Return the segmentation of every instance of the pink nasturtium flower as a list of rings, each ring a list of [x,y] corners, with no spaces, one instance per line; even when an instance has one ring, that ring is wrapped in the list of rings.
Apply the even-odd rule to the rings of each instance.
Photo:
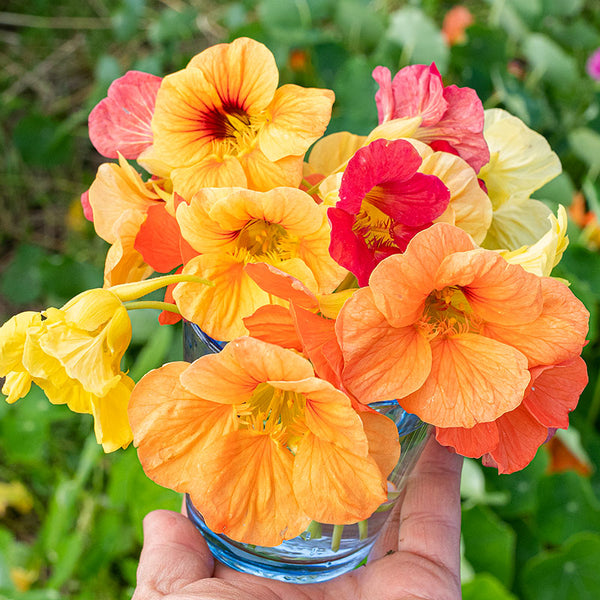
[[[148,73],[136,71],[129,71],[122,77],[114,81],[109,88],[107,97],[97,104],[89,115],[89,134],[91,142],[99,153],[108,158],[118,158],[118,153],[128,159],[136,159],[146,149],[151,146],[153,138],[151,124],[157,93],[163,79]]]
[[[433,63],[431,66],[421,65],[411,65],[400,70],[392,80],[389,69],[379,66],[374,69],[373,76],[380,87],[375,96],[380,124],[395,119],[421,118],[421,123],[417,131],[411,136],[429,144],[435,149],[454,152],[470,164],[476,173],[490,160],[489,150],[483,136],[484,118],[483,106],[475,91],[470,88],[460,88],[454,85],[445,86],[437,69]]]
[[[403,408],[437,427],[472,427],[479,423],[487,423],[518,407],[530,382],[530,368],[553,365],[578,357],[585,342],[588,314],[582,304],[561,281],[528,273],[521,266],[510,264],[497,253],[477,247],[469,236],[456,227],[438,223],[414,237],[404,254],[389,257],[378,265],[371,276],[368,288],[359,289],[345,304],[337,320],[336,327],[344,359],[343,383],[363,403],[396,397]]]

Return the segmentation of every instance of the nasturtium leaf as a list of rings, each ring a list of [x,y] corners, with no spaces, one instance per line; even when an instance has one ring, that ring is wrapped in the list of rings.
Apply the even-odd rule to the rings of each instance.
[[[542,0],[543,12],[544,15],[562,16],[563,17],[576,15],[580,13],[586,0]]]
[[[494,577],[487,573],[481,573],[476,575],[473,579],[462,585],[462,600],[517,600],[517,598],[509,591]]]
[[[19,152],[24,162],[31,166],[47,168],[68,163],[73,154],[73,137],[69,133],[64,124],[46,115],[33,113],[24,117],[18,122],[13,131],[13,145]]]
[[[514,532],[509,525],[499,519],[490,508],[483,506],[475,506],[462,512],[462,531],[465,547],[465,557],[478,573],[485,572],[490,573],[506,586],[510,586],[514,575],[514,561],[516,537]]]
[[[596,169],[600,168],[600,134],[592,129],[585,127],[574,128],[569,134],[568,137],[569,144],[574,154],[590,167]]]
[[[546,600],[597,600],[600,596],[600,535],[587,532],[572,537],[558,550],[541,553],[526,563],[521,574],[521,587],[524,593],[524,600],[538,600],[542,598]]]
[[[48,253],[40,247],[21,243],[12,259],[3,271],[0,280],[0,291],[5,298],[15,305],[27,304],[39,300],[43,290],[40,266]]]
[[[348,48],[355,52],[370,52],[378,43],[385,33],[386,19],[383,12],[374,10],[372,3],[361,0],[342,0],[336,4],[335,21]]]
[[[600,300],[600,254],[583,246],[575,244],[570,244],[559,264],[560,270],[568,279],[575,277],[587,283],[591,292]]]
[[[536,515],[536,519],[540,540],[553,545],[559,545],[566,541],[572,534],[588,531],[600,531],[600,502],[595,496],[588,479],[581,476],[572,471],[554,474],[541,480],[538,487],[538,509]]]
[[[574,58],[569,55],[555,42],[547,36],[541,33],[532,33],[524,40],[523,51],[531,66],[532,71],[537,74],[554,87],[558,88],[571,86],[576,83],[578,75],[578,67]]]
[[[548,463],[548,458],[545,452],[539,450],[531,463],[524,469],[512,474],[499,476],[494,469],[485,469],[487,487],[491,490],[509,495],[507,501],[496,508],[496,512],[503,518],[509,519],[533,514],[537,505],[537,484],[544,476]]]
[[[388,38],[403,47],[403,57],[407,63],[418,63],[429,64],[434,62],[442,75],[446,72],[449,60],[449,49],[438,27],[420,8],[408,6],[400,9],[391,14],[389,27],[386,34]]]

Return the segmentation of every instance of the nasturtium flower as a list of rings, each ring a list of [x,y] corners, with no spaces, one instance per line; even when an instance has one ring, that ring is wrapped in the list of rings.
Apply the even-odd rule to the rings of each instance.
[[[530,379],[529,368],[555,364],[577,357],[585,342],[589,314],[564,283],[550,278],[537,276],[509,263],[496,252],[479,248],[466,233],[450,225],[438,223],[414,237],[404,254],[388,257],[377,266],[370,278],[368,288],[360,289],[346,302],[335,324],[344,359],[343,383],[362,402],[396,398],[405,410],[438,427],[472,427],[477,424],[493,421],[520,404]]]
[[[550,276],[553,269],[559,262],[568,245],[567,227],[568,223],[566,211],[561,204],[558,209],[558,218],[551,214],[549,215],[550,229],[536,242],[529,246],[525,246],[513,251],[500,250],[499,252],[509,263],[521,265],[524,269],[540,276]]]
[[[437,69],[434,63],[430,66],[422,65],[411,65],[403,68],[392,79],[389,69],[379,66],[373,72],[373,77],[379,85],[375,98],[377,106],[380,124],[398,120],[417,118],[421,120],[414,132],[405,134],[400,137],[413,137],[431,145],[434,149],[455,152],[462,158],[477,172],[489,161],[489,151],[483,135],[484,117],[482,104],[475,91],[469,88],[460,88],[454,85],[445,86]]]
[[[311,144],[322,135],[329,121],[334,95],[330,90],[309,89],[290,84],[277,87],[279,75],[273,55],[264,45],[247,38],[240,38],[229,44],[218,44],[205,50],[193,58],[185,69],[165,77],[158,92],[152,124],[154,139],[152,147],[144,156],[170,166],[175,190],[189,200],[201,187],[244,187],[264,191],[279,186],[298,186],[301,180],[303,155]]]
[[[118,158],[119,154],[128,159],[135,159],[152,144],[152,133],[151,124],[156,96],[162,80],[161,78],[151,74],[138,71],[129,71],[123,76],[113,81],[108,90],[107,96],[94,107],[89,116],[89,138],[98,152],[108,158]]]
[[[170,363],[144,376],[132,392],[129,415],[140,460],[147,475],[161,485],[189,494],[211,529],[242,542],[271,546],[299,535],[312,520],[337,524],[351,523],[368,517],[386,498],[386,478],[399,454],[396,428],[390,420],[361,419],[346,395],[315,375],[310,362],[295,352],[248,337],[234,340],[218,354],[203,356],[191,364],[182,362]]]
[[[484,457],[484,463],[497,467],[500,473],[512,473],[525,467],[532,460],[540,446],[548,439],[549,431],[560,428],[567,429],[569,422],[568,415],[576,406],[580,395],[588,381],[586,365],[581,356],[556,365],[539,366],[531,369],[531,381],[526,390],[523,401],[517,408],[501,416],[493,422],[477,424],[472,428],[436,428],[436,438],[441,444],[451,446],[462,455],[475,458]]]
[[[40,313],[22,313],[13,318],[0,329],[1,365],[2,372],[7,371],[8,400],[12,402],[26,394],[32,381],[44,391],[50,402],[57,404],[67,404],[72,411],[93,414],[96,438],[107,452],[128,446],[132,438],[126,412],[133,381],[120,370],[120,362],[131,338],[131,324],[126,310],[118,296],[109,290],[96,289],[86,291],[72,299],[60,309],[50,308]]]
[[[6,395],[7,402],[12,403],[26,395],[31,388],[32,377],[23,364],[23,355],[27,332],[30,327],[38,327],[41,323],[41,314],[33,311],[28,311],[17,314],[10,319],[0,328],[0,377],[6,378],[1,392]]]
[[[272,302],[283,304],[283,300],[274,299],[254,282],[244,269],[247,263],[266,262],[294,276],[315,293],[332,292],[347,273],[329,255],[330,230],[325,207],[317,205],[309,195],[295,188],[276,188],[267,192],[258,192],[236,188],[208,188],[193,196],[190,204],[180,203],[176,215],[183,238],[199,255],[186,262],[182,272],[186,275],[195,275],[213,282],[212,287],[191,283],[180,283],[172,292],[182,316],[197,324],[214,339],[229,340],[248,333],[241,319],[250,315],[259,307]]]
[[[417,172],[423,161],[418,152],[408,140],[377,140],[358,150],[350,160],[344,172],[339,191],[339,200],[334,207],[328,209],[328,215],[332,225],[330,252],[332,257],[356,276],[360,285],[366,285],[370,274],[377,264],[387,256],[404,251],[409,240],[419,231],[431,225],[434,219],[441,215],[447,207],[450,197],[449,191],[439,178]]]
[[[111,245],[105,262],[104,283],[108,286],[139,280],[149,276],[154,271],[144,260],[143,256],[135,249],[135,239],[151,208],[155,207],[159,210],[166,210],[166,200],[170,200],[170,194],[160,187],[167,183],[163,181],[143,181],[139,173],[120,155],[118,163],[105,163],[100,166],[96,177],[89,190],[88,199],[93,216],[94,227],[97,234]]]

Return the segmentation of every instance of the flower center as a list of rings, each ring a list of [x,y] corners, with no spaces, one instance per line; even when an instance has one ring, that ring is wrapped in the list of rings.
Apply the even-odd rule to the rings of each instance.
[[[306,430],[304,422],[304,415],[306,404],[305,396],[297,392],[277,388],[267,383],[261,383],[257,387],[249,400],[235,407],[240,428],[245,429],[251,429],[269,435],[288,447],[291,451],[295,452],[297,444]]]
[[[352,229],[359,237],[363,239],[369,248],[374,250],[383,249],[397,248],[395,241],[392,234],[394,223],[393,219],[378,208],[371,201],[377,192],[374,187],[365,197],[362,202],[360,210],[356,216],[353,224]]]
[[[254,146],[258,132],[262,124],[262,120],[251,116],[235,105],[224,104],[222,109],[214,108],[209,109],[203,116],[202,128],[205,134],[212,140],[218,142],[218,154],[222,157],[229,155],[238,156],[249,150]]]
[[[425,306],[424,316],[419,325],[420,329],[431,339],[441,334],[446,336],[469,332],[478,333],[480,326],[480,320],[473,313],[468,301],[459,287],[449,286],[439,290],[435,290],[428,296]]]

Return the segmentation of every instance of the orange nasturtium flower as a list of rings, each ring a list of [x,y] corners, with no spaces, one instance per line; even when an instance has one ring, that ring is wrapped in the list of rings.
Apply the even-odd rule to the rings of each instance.
[[[273,55],[264,45],[247,38],[240,38],[229,44],[218,44],[205,50],[193,58],[185,69],[165,77],[158,92],[152,123],[153,145],[139,160],[157,161],[169,167],[175,190],[187,199],[202,187],[240,186],[263,191],[276,186],[298,186],[301,180],[303,155],[311,144],[322,135],[329,121],[334,95],[330,90],[306,88],[290,84],[278,87],[279,74]]]
[[[359,289],[344,305],[336,324],[344,359],[343,383],[362,402],[396,398],[404,409],[439,427],[472,427],[478,423],[491,422],[520,404],[530,380],[529,369],[541,365],[554,365],[578,356],[586,340],[588,312],[564,284],[550,277],[540,277],[508,262],[496,252],[479,248],[466,233],[456,227],[439,223],[415,236],[404,254],[391,256],[380,263],[371,276],[368,288]]]
[[[299,535],[312,520],[336,524],[347,524],[367,518],[386,498],[386,478],[399,457],[397,431],[390,418],[364,424],[347,396],[327,382],[316,377],[310,362],[293,351],[252,338],[235,339],[218,354],[203,356],[193,363],[175,362],[150,372],[134,387],[129,408],[129,415],[140,460],[147,475],[156,482],[180,492],[187,492],[211,529],[242,542],[271,546]]]
[[[126,412],[133,381],[120,370],[120,363],[131,337],[131,325],[127,312],[120,299],[111,290],[93,289],[78,295],[60,309],[50,308],[42,313],[22,313],[12,318],[0,328],[0,374],[7,376],[2,392],[8,395],[7,401],[13,402],[27,393],[32,382],[40,386],[52,404],[66,404],[75,412],[93,414],[96,439],[109,452],[128,445],[132,438]]]
[[[346,274],[346,270],[335,263],[329,254],[330,228],[326,214],[326,207],[317,205],[307,193],[295,188],[276,188],[267,192],[258,192],[237,188],[208,188],[197,193],[188,204],[180,203],[175,214],[183,237],[198,254],[184,265],[183,275],[195,275],[215,283],[210,287],[194,283],[181,283],[174,289],[173,296],[182,315],[215,339],[227,341],[248,333],[242,321],[261,306],[271,303],[285,304],[260,288],[245,271],[244,266],[249,263],[264,262],[296,277],[314,293],[332,292]]]

